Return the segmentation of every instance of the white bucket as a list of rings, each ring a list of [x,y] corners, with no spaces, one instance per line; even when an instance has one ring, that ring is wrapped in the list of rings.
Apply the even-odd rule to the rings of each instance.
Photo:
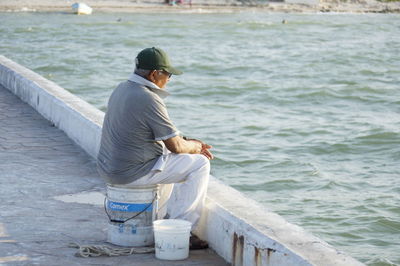
[[[113,185],[107,185],[107,191],[106,212],[109,217],[108,234],[107,241],[113,244],[121,246],[137,247],[153,245],[154,241],[154,237],[152,223],[156,218],[158,207],[158,185],[138,187],[132,187]]]
[[[189,257],[189,242],[191,227],[191,222],[183,220],[171,219],[166,220],[158,220],[153,222],[155,241],[155,254],[157,259],[166,260],[183,260]]]

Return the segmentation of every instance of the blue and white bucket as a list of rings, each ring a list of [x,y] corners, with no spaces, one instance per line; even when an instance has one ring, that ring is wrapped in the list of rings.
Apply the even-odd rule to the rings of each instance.
[[[120,185],[109,185],[107,187],[107,197],[105,203],[105,209],[109,218],[108,233],[107,241],[116,245],[134,247],[149,246],[154,244],[154,236],[152,223],[156,219],[158,208],[158,185],[135,187],[131,187]]]

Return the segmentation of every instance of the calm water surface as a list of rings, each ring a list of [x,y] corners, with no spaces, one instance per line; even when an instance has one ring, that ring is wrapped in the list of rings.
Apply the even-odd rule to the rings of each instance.
[[[50,79],[104,111],[108,97],[116,84],[127,78],[132,70],[134,57],[143,47],[160,46],[169,52],[174,63],[186,73],[181,76],[172,78],[168,88],[173,95],[166,100],[172,118],[184,134],[202,139],[213,145],[216,158],[212,164],[212,174],[269,208],[368,265],[400,265],[400,15],[310,14],[278,14],[256,13],[218,14],[95,14],[91,16],[75,16],[67,14],[24,14],[1,13],[0,18],[0,53]],[[280,23],[285,18],[289,24]]]

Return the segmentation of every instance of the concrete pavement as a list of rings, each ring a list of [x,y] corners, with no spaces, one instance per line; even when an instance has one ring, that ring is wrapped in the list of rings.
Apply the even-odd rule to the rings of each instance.
[[[191,251],[189,259],[184,261],[171,262],[156,260],[153,254],[147,254],[116,257],[79,258],[74,256],[76,249],[68,247],[69,243],[106,245],[107,219],[101,203],[105,190],[105,185],[96,172],[95,161],[61,131],[46,120],[32,108],[0,85],[0,228],[0,264],[13,265],[198,265],[226,265],[228,264],[211,250]]]

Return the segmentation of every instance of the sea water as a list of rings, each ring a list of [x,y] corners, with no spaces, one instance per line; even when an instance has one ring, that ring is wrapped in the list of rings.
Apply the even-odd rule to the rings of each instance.
[[[240,12],[224,14],[124,14],[96,13],[90,16],[76,16],[64,13],[0,13],[0,53],[53,81],[104,111],[109,96],[116,85],[127,78],[132,70],[135,55],[144,47],[159,46],[169,53],[173,64],[184,71],[183,76],[173,76],[168,86],[171,96],[166,99],[171,118],[185,135],[201,139],[212,145],[216,159],[212,162],[212,174],[292,222],[301,226],[344,252],[369,265],[400,265],[400,14],[285,14],[258,12]]]

